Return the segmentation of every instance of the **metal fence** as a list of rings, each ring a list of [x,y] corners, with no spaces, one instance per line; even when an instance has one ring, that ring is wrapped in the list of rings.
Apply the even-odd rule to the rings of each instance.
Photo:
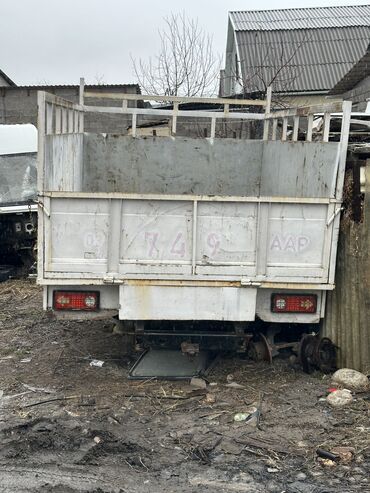
[[[370,242],[370,159],[366,166],[365,196],[362,222],[358,223],[348,220],[343,220],[339,237],[337,265],[335,283],[336,289],[328,294],[326,313],[323,329],[323,335],[330,337],[339,348],[338,355],[338,363],[340,367],[348,367],[365,372],[370,372],[370,254],[369,250]]]

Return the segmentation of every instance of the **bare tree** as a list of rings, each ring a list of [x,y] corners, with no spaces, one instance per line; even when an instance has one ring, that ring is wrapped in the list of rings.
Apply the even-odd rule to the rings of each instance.
[[[199,25],[198,20],[190,19],[183,14],[172,14],[164,19],[165,25],[164,29],[159,31],[160,43],[159,53],[146,61],[141,59],[136,60],[131,57],[136,78],[145,93],[158,95],[185,96],[198,96],[217,94],[220,63],[220,58],[214,54],[212,36],[206,33]]]

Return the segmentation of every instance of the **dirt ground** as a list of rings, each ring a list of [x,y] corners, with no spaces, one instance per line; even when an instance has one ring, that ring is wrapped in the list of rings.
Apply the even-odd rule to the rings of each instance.
[[[332,410],[324,400],[330,385],[330,377],[321,374],[307,375],[282,360],[276,360],[271,366],[237,358],[221,358],[207,377],[211,384],[205,390],[192,388],[188,382],[130,381],[126,376],[133,359],[122,354],[122,336],[114,333],[112,321],[79,322],[57,321],[42,311],[42,290],[30,281],[8,281],[0,285],[0,492],[106,493],[121,492],[218,492],[283,493],[370,492],[370,407],[367,395],[357,395],[350,407]],[[351,462],[326,463],[317,459],[316,448],[331,450],[334,446],[352,446],[355,452]],[[235,413],[247,411],[254,403],[261,404],[262,414],[258,428],[255,420],[234,422]],[[91,359],[105,360],[103,367],[90,367]],[[238,383],[242,388],[227,387],[228,380]]]

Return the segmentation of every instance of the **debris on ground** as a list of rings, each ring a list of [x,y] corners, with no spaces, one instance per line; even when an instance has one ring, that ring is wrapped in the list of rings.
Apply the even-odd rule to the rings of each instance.
[[[225,387],[237,389],[244,389],[245,387],[243,385],[239,384],[236,382],[231,382],[226,384],[225,383]]]
[[[104,365],[104,361],[95,359],[93,359],[92,361],[91,359],[90,366],[93,367],[102,367]]]
[[[207,386],[207,382],[203,379],[199,377],[193,377],[192,379],[191,377],[190,384],[191,386],[196,388],[205,389]]]
[[[336,384],[350,390],[360,392],[365,391],[370,389],[370,384],[369,380],[366,375],[358,371],[351,369],[343,368],[336,371],[332,376],[332,381]]]
[[[0,410],[0,492],[13,493],[161,493],[165,490],[178,493],[239,492],[262,493],[300,493],[327,492],[370,493],[370,404],[364,393],[356,393],[350,404],[343,407],[332,407],[325,403],[331,378],[318,372],[307,375],[286,360],[275,358],[272,365],[263,361],[255,363],[237,356],[222,356],[206,376],[211,384],[201,388],[190,385],[190,379],[167,381],[154,379],[130,380],[128,374],[137,355],[124,355],[122,349],[124,335],[114,334],[114,321],[85,321],[57,320],[42,311],[42,290],[31,281],[7,281],[0,286],[0,369],[1,373]],[[94,372],[88,364],[93,358],[104,362],[104,366]],[[263,418],[261,428],[254,421],[255,408]],[[335,460],[318,456],[317,449],[331,453]],[[238,413],[247,415],[244,421],[233,420]],[[30,359],[28,364],[20,363],[25,357]],[[235,382],[242,387],[225,386]],[[334,393],[343,390],[336,384]]]
[[[340,389],[332,392],[326,397],[326,401],[333,407],[339,408],[342,407],[346,406],[352,402],[353,401],[353,397],[350,390],[346,389]]]
[[[332,453],[339,457],[340,461],[344,463],[351,462],[354,458],[355,450],[353,447],[339,446],[331,449],[331,453]]]

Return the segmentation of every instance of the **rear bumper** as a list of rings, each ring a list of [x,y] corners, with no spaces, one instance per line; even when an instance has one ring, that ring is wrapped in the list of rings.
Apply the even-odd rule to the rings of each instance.
[[[250,322],[258,318],[266,322],[287,323],[318,323],[324,315],[326,294],[326,290],[310,289],[299,289],[267,288],[246,286],[228,285],[224,283],[208,283],[204,285],[193,285],[169,284],[136,281],[118,285],[96,285],[92,284],[76,285],[49,285],[44,287],[44,310],[52,310],[53,291],[57,289],[92,290],[100,291],[100,312],[84,313],[79,311],[69,312],[55,312],[58,317],[68,319],[96,319],[118,314],[120,320],[213,320],[243,322]],[[272,313],[271,308],[271,297],[273,293],[285,293],[317,294],[317,312],[312,314],[304,313]]]

